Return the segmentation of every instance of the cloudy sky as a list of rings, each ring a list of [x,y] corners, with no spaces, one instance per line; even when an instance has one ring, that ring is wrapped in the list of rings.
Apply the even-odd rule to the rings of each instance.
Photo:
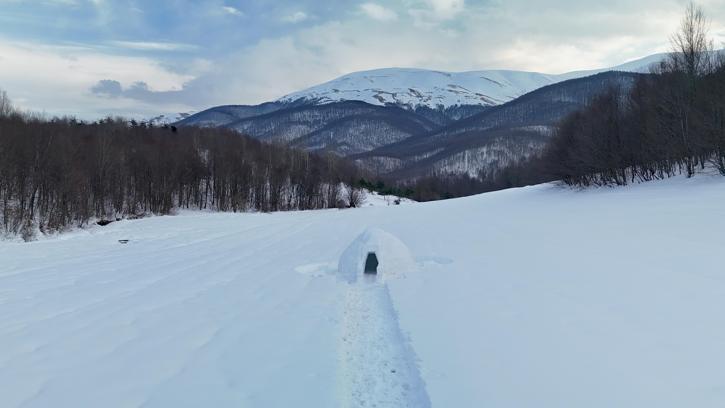
[[[501,68],[555,73],[616,65],[645,55],[668,50],[668,35],[676,29],[686,2],[677,0],[555,0],[542,1],[506,0],[25,0],[0,0],[0,89],[5,89],[18,106],[52,115],[75,115],[88,120],[111,114],[145,118],[160,113],[183,112],[223,104],[256,104],[354,71],[385,67],[413,67],[455,71]],[[700,4],[712,20],[712,35],[719,45],[725,38],[725,0],[700,0]]]

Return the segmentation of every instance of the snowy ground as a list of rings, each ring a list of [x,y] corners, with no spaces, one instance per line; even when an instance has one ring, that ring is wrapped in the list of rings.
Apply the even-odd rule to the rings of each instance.
[[[364,189],[364,197],[362,207],[379,206],[406,205],[415,203],[415,201],[405,198],[403,198],[391,195],[382,195],[376,192],[372,192]]]
[[[28,244],[0,241],[0,406],[5,407],[427,407],[644,407],[725,407],[725,196],[724,178],[700,177],[692,180],[678,179],[624,188],[575,191],[547,185],[434,203],[278,214],[187,214],[122,222]],[[336,277],[340,255],[369,226],[383,229],[404,243],[416,259],[416,267],[391,279],[361,279],[351,283]]]

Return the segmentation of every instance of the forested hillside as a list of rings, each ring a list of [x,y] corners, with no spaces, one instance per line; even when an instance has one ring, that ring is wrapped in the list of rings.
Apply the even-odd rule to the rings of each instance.
[[[436,127],[434,123],[412,112],[396,107],[380,107],[356,101],[319,105],[293,106],[266,114],[243,119],[230,123],[226,127],[262,140],[288,143],[312,151],[329,151],[341,155],[363,152],[384,145],[400,141],[412,136],[432,130]]]
[[[0,225],[5,233],[21,233],[28,238],[34,231],[51,232],[73,225],[82,225],[94,220],[112,220],[123,217],[138,217],[147,214],[168,214],[177,209],[207,209],[223,211],[274,211],[336,207],[350,196],[344,197],[340,184],[357,178],[356,170],[336,157],[318,155],[275,144],[264,143],[225,129],[153,127],[111,119],[89,124],[71,120],[58,119],[48,121],[14,113],[8,103],[0,106],[0,172]]]
[[[425,134],[420,134],[397,143],[389,144],[368,152],[352,156],[358,163],[371,170],[385,169],[395,179],[411,179],[425,175],[468,175],[472,177],[482,179],[540,152],[549,140],[558,123],[569,114],[584,108],[598,96],[614,86],[629,90],[641,74],[621,72],[606,72],[588,77],[574,79],[541,88],[502,105],[489,108],[480,113]]]

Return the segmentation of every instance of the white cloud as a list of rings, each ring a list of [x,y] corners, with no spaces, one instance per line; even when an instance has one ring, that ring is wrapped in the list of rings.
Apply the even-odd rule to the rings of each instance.
[[[455,16],[463,11],[465,7],[465,0],[426,0],[425,2],[431,7],[433,11],[439,15],[439,17],[446,19],[451,18]]]
[[[532,8],[529,0],[499,0],[477,5],[469,1],[399,0],[403,6],[426,14],[420,18],[427,24],[412,24],[407,16],[399,16],[397,24],[379,24],[372,30],[368,16],[391,20],[398,15],[376,3],[327,21],[316,16],[316,25],[305,25],[288,34],[270,35],[251,44],[229,44],[224,54],[213,59],[199,50],[198,55],[160,53],[165,49],[179,47],[130,42],[129,48],[150,50],[143,55],[174,59],[173,71],[157,59],[102,54],[124,52],[119,47],[43,47],[36,44],[9,44],[0,38],[0,87],[6,88],[14,99],[25,107],[57,113],[85,112],[85,116],[100,115],[115,110],[131,114],[145,110],[152,113],[197,110],[220,104],[254,104],[268,101],[353,71],[395,66],[457,71],[488,69],[514,69],[554,73],[610,66],[667,49],[669,34],[677,28],[683,10],[679,0],[641,0],[635,4],[628,0],[611,0],[612,4],[575,2],[571,0],[551,0],[540,7]],[[713,3],[706,11],[712,17],[714,33],[725,33],[725,6]],[[97,92],[116,96],[101,98],[90,91],[95,86]],[[221,7],[214,7],[216,13],[222,13]]]
[[[292,23],[298,23],[306,20],[310,17],[305,12],[301,11],[297,11],[297,12],[291,14],[283,17],[282,20],[283,22]]]
[[[75,47],[45,46],[41,44],[10,42],[0,39],[0,54],[2,58],[0,65],[0,87],[8,91],[12,98],[21,108],[46,112],[53,115],[80,115],[86,118],[94,119],[113,112],[124,112],[128,114],[157,111],[160,107],[129,100],[102,100],[97,96],[90,93],[89,89],[103,79],[113,79],[127,87],[137,82],[146,82],[151,89],[159,91],[170,91],[182,89],[185,83],[194,78],[190,75],[180,75],[165,68],[158,62],[149,58],[108,55],[91,48]]]
[[[244,16],[244,13],[240,10],[234,7],[228,6],[223,6],[222,9],[224,12],[230,15],[239,16]]]
[[[417,67],[453,71],[489,69],[515,69],[554,73],[611,66],[661,50],[666,47],[669,33],[677,27],[679,14],[671,11],[653,12],[650,7],[645,11],[571,19],[565,7],[535,11],[522,0],[511,0],[517,7],[507,8],[508,4],[489,10],[485,13],[460,12],[455,24],[437,28],[406,24],[382,25],[373,31],[364,19],[330,22],[296,31],[293,35],[265,40],[231,54],[225,61],[217,61],[213,72],[192,82],[200,89],[220,89],[214,97],[220,103],[257,103],[278,98],[285,94],[326,81],[350,72],[385,67]],[[449,11],[461,7],[449,2]],[[567,22],[555,25],[554,21]]]
[[[48,3],[53,4],[69,6],[78,6],[79,4],[77,0],[46,0]]]
[[[361,11],[371,18],[381,21],[392,21],[397,20],[398,16],[396,12],[380,5],[375,3],[365,3],[360,6]]]
[[[127,41],[112,41],[111,44],[117,47],[136,50],[147,51],[185,51],[194,50],[198,48],[197,46],[189,44],[162,42],[149,42]]]
[[[465,9],[465,0],[419,0],[412,2],[408,12],[413,18],[415,26],[426,28],[436,28],[443,22],[454,19],[460,15]]]

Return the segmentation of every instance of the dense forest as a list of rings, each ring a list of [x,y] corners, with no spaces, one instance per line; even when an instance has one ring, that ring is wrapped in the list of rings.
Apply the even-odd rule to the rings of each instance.
[[[15,112],[4,93],[0,93],[0,225],[3,232],[31,237],[35,231],[49,232],[94,221],[112,221],[118,218],[142,216],[146,214],[168,214],[178,209],[206,209],[222,211],[276,211],[325,208],[359,205],[360,191],[343,188],[343,184],[359,178],[355,168],[330,155],[321,156],[275,144],[263,143],[229,130],[190,128],[156,127],[120,120],[107,119],[94,123],[84,123],[69,119],[44,120]]]

